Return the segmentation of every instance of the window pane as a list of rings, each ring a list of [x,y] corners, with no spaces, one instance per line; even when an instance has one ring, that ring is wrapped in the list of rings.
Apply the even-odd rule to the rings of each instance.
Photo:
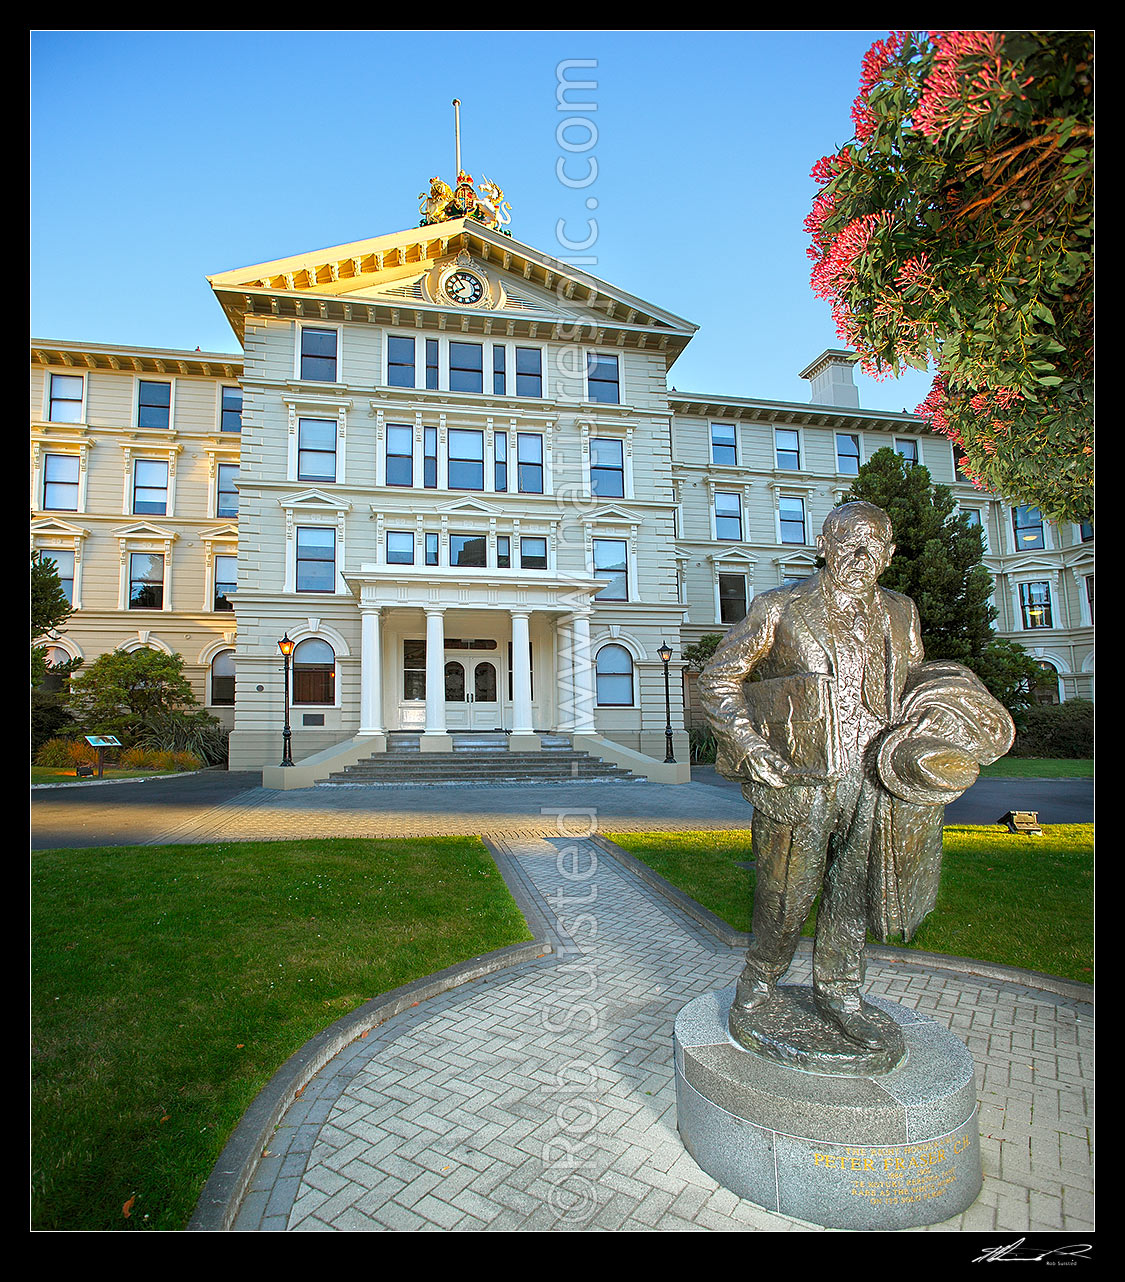
[[[303,328],[301,332],[301,379],[334,382],[337,377],[337,334],[335,330],[326,330]]]
[[[141,381],[139,385],[138,424],[141,428],[166,429],[170,424],[170,406],[171,384]]]
[[[599,650],[596,659],[596,687],[598,704],[606,706],[633,706],[633,672],[631,656],[622,646],[606,645]]]
[[[775,429],[775,441],[777,457],[777,468],[787,470],[800,470],[800,461],[799,435],[795,430],[783,429]]]
[[[439,542],[437,533],[425,533],[425,564],[428,566],[436,566],[439,562]]]
[[[297,540],[296,591],[331,592],[335,590],[335,530],[298,527]]]
[[[134,496],[133,511],[137,514],[165,515],[167,505],[168,463],[152,460],[137,460],[135,464],[134,479]]]
[[[73,550],[53,549],[44,549],[41,558],[44,563],[49,562],[54,563],[56,573],[68,604],[73,604],[73,587],[75,556]]]
[[[299,423],[298,444],[298,479],[325,482],[334,482],[336,478],[336,420],[300,419]]]
[[[521,493],[543,493],[543,437],[537,434],[518,433],[517,441],[518,488]]]
[[[487,539],[481,535],[450,535],[450,563],[454,566],[480,568],[487,565]]]
[[[217,504],[216,515],[222,517],[238,517],[238,495],[235,482],[238,480],[239,470],[237,465],[219,465],[218,472]]]
[[[1021,608],[1023,617],[1023,625],[1025,629],[1052,628],[1052,617],[1050,587],[1049,582],[1020,583]]]
[[[719,492],[715,493],[715,514],[716,538],[727,540],[742,540],[741,498],[738,494]]]
[[[449,488],[483,490],[484,486],[484,435],[482,431],[458,429],[451,429],[449,433]]]
[[[387,433],[386,484],[409,487],[413,485],[413,430],[409,426],[397,425],[388,425]]]
[[[918,442],[913,440],[903,439],[896,439],[895,444],[895,449],[905,461],[908,466],[915,465],[918,461]]]
[[[779,508],[781,539],[782,543],[797,544],[805,544],[805,529],[803,500],[782,497],[779,502]]]
[[[1034,549],[1043,549],[1045,544],[1043,518],[1038,508],[1024,505],[1013,508],[1013,522],[1017,550]]]
[[[606,580],[606,586],[597,593],[597,600],[628,600],[627,561],[627,545],[625,540],[595,539],[593,543],[594,577]]]
[[[506,352],[504,347],[498,345],[493,348],[493,392],[497,395],[506,395]]]
[[[243,396],[241,388],[224,387],[222,391],[221,414],[220,426],[222,431],[240,432],[243,401]]]
[[[542,379],[541,354],[540,349],[516,348],[516,396],[542,397]]]
[[[437,428],[423,428],[423,458],[424,468],[423,483],[425,488],[437,488]]]
[[[521,568],[528,569],[547,569],[547,542],[546,538],[524,536],[520,540],[520,556]]]
[[[227,649],[214,657],[211,666],[211,705],[216,706],[233,706],[235,702],[235,675],[234,652]]]
[[[483,350],[481,345],[456,342],[451,342],[449,346],[450,372],[450,391],[476,392],[483,392]]]
[[[387,564],[414,564],[414,538],[411,532],[387,531]]]
[[[75,455],[55,455],[47,454],[44,460],[44,494],[43,505],[45,509],[74,511],[78,511],[79,483],[79,458]]]
[[[413,388],[415,384],[415,347],[413,338],[390,336],[388,340],[388,385]]]
[[[508,485],[508,468],[507,433],[503,431],[497,431],[494,435],[494,489],[498,492],[506,492]]]
[[[214,610],[219,611],[229,611],[234,609],[234,603],[228,598],[237,590],[237,557],[226,555],[215,556],[215,591]]]
[[[49,421],[58,422],[79,422],[81,418],[81,406],[83,391],[83,380],[82,376],[52,374],[50,381]]]
[[[624,497],[624,467],[623,442],[618,439],[602,437],[593,437],[590,442],[591,458],[591,490],[594,495],[600,497]]]
[[[162,609],[163,605],[164,558],[162,554],[134,553],[130,557],[130,582],[129,609]]]
[[[836,438],[837,448],[837,464],[839,474],[854,475],[858,474],[860,463],[859,436],[850,434],[837,434]]]
[[[719,591],[720,621],[731,623],[737,622],[745,616],[747,603],[746,576],[741,574],[720,574],[718,583]]]
[[[712,463],[719,465],[735,465],[737,461],[737,444],[734,424],[711,424]]]
[[[588,354],[588,397],[592,402],[619,404],[619,374],[617,357],[592,354]]]
[[[437,339],[427,339],[425,343],[426,361],[426,389],[435,390],[439,388],[439,345]]]

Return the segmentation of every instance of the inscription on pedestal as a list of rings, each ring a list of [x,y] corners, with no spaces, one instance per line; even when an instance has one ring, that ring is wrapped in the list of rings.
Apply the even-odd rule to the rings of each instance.
[[[864,1199],[873,1206],[898,1207],[939,1199],[953,1192],[963,1168],[952,1160],[971,1151],[977,1143],[976,1128],[962,1129],[948,1137],[911,1145],[866,1147],[846,1146],[824,1151],[813,1151],[809,1156],[813,1167],[821,1168],[837,1187],[836,1192]],[[976,1173],[970,1165],[969,1174]]]

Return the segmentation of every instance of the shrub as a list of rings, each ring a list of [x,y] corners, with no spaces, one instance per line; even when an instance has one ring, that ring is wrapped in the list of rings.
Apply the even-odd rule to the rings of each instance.
[[[1058,705],[1033,705],[1021,710],[1019,731],[1011,755],[1015,757],[1053,758],[1092,758],[1094,754],[1094,705],[1091,701],[1075,699]]]
[[[206,713],[162,712],[153,710],[146,714],[133,728],[132,741],[135,747],[170,753],[185,753],[204,764],[213,765],[226,763],[229,733],[217,719]]]
[[[699,763],[713,763],[716,757],[717,743],[715,736],[709,727],[695,726],[689,730],[689,742],[692,761]]]
[[[72,740],[59,737],[48,739],[40,748],[34,758],[36,764],[49,768],[70,769],[82,764],[97,765],[98,751],[82,740]]]

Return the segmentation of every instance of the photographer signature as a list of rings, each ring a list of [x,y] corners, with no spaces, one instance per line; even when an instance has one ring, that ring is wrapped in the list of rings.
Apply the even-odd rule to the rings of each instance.
[[[1011,1244],[990,1248],[975,1258],[972,1262],[1009,1262],[1024,1261],[1042,1262],[1054,1256],[1073,1257],[1081,1257],[1086,1255],[1093,1249],[1091,1244],[1076,1243],[1038,1251],[1033,1249],[1019,1250],[1026,1239],[1020,1238]]]

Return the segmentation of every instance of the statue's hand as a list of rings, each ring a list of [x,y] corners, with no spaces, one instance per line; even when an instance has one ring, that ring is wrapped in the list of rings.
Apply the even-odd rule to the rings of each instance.
[[[786,786],[790,768],[787,762],[777,753],[766,745],[762,745],[751,750],[745,757],[742,764],[744,770],[754,779],[773,788],[780,788]]]

